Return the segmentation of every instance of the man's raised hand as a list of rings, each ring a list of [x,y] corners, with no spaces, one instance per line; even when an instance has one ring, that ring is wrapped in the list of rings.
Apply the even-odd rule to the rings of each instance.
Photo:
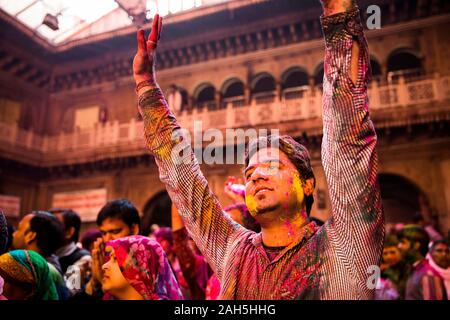
[[[350,10],[356,6],[356,0],[320,0],[321,3],[323,7],[325,17],[326,16],[327,16]]]
[[[133,73],[136,84],[146,81],[156,83],[155,68],[156,50],[158,42],[159,41],[162,29],[162,18],[157,13],[153,19],[152,30],[146,42],[145,39],[145,32],[141,29],[137,31],[137,51],[134,58],[133,63]]]

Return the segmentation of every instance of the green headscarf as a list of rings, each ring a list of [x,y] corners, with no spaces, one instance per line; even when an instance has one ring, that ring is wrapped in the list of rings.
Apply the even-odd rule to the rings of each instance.
[[[34,251],[24,250],[14,250],[0,256],[0,273],[18,282],[27,283],[32,285],[34,290],[29,299],[38,300],[58,300],[58,294],[54,283],[50,275],[50,271],[47,261],[40,255]]]

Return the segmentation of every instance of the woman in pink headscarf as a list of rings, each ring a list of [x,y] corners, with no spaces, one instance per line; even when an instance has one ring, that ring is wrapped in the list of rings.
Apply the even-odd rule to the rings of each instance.
[[[132,236],[109,241],[106,245],[107,262],[103,265],[104,275],[102,283],[103,291],[120,300],[179,300],[183,299],[179,286],[173,273],[166,256],[162,248],[155,240],[142,236]]]

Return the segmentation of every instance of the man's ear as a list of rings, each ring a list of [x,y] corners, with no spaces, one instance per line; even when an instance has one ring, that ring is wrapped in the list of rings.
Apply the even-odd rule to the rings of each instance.
[[[29,230],[24,236],[24,241],[27,246],[28,246],[33,242],[35,241],[37,233],[34,231]]]
[[[420,248],[420,242],[414,242],[413,247],[414,249],[418,251]]]
[[[139,225],[137,224],[133,224],[131,228],[131,233],[134,235],[138,235],[139,231]]]
[[[315,183],[315,179],[313,178],[308,178],[303,184],[303,191],[306,196],[309,196],[313,194],[314,190]]]
[[[67,240],[72,238],[75,233],[75,228],[73,227],[71,227],[65,231],[65,239]]]

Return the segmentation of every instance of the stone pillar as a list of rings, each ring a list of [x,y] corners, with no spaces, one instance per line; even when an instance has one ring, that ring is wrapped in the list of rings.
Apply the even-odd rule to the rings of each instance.
[[[277,102],[282,100],[282,85],[280,81],[276,81],[276,86],[275,84],[276,90],[276,94]]]
[[[245,105],[250,105],[251,103],[251,93],[250,86],[248,84],[244,84],[244,95]]]
[[[215,93],[215,99],[216,109],[221,109],[221,96],[222,96],[220,91],[216,90]]]
[[[310,88],[310,92],[311,96],[314,96],[315,94],[316,83],[315,82],[315,77],[313,76],[309,76],[308,79],[308,84]]]
[[[194,108],[194,102],[195,104],[194,97],[192,96],[188,96],[188,110],[193,110]]]

